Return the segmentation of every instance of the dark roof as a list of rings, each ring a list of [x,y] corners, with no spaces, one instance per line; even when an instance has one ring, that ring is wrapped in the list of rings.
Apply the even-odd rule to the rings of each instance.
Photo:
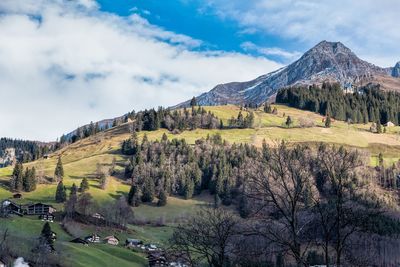
[[[27,207],[29,207],[39,205],[47,206],[53,208],[55,208],[51,205],[42,203],[38,202],[40,203],[32,203],[27,205]]]
[[[76,243],[84,244],[88,244],[90,243],[85,240],[80,238],[77,238],[72,240],[69,242]]]

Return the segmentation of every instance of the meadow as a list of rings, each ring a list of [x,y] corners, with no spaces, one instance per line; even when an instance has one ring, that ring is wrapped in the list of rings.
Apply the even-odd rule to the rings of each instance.
[[[189,144],[193,144],[197,140],[217,133],[230,143],[247,143],[260,147],[264,139],[269,145],[274,145],[282,140],[291,143],[305,143],[316,144],[322,142],[361,149],[369,154],[370,164],[374,166],[377,164],[377,155],[382,152],[386,165],[399,161],[400,149],[400,127],[388,127],[385,134],[376,134],[369,131],[370,124],[349,124],[339,121],[333,122],[331,128],[325,128],[322,116],[311,112],[303,111],[280,105],[274,105],[278,110],[278,114],[268,114],[259,109],[254,111],[255,119],[253,128],[247,129],[215,129],[211,130],[199,129],[174,134],[164,129],[150,132],[139,132],[139,139],[146,134],[150,140],[160,140],[164,132],[170,139],[174,138],[185,139]],[[97,203],[101,203],[117,199],[120,195],[126,195],[130,187],[123,177],[124,166],[128,158],[120,153],[121,142],[131,135],[128,124],[123,124],[98,134],[69,145],[51,154],[48,158],[25,164],[25,168],[35,166],[37,172],[43,176],[52,177],[58,157],[62,158],[65,174],[63,181],[68,189],[74,182],[78,187],[83,177],[88,178],[90,185],[89,192]],[[156,203],[144,204],[133,209],[135,218],[143,222],[153,222],[161,221],[167,225],[163,227],[156,227],[152,224],[136,225],[130,225],[128,233],[115,233],[123,242],[126,237],[139,238],[149,242],[165,244],[171,235],[173,227],[181,220],[193,214],[197,209],[206,204],[212,202],[212,197],[206,193],[189,200],[170,196],[167,205],[163,207],[157,207]],[[68,242],[74,237],[64,231],[58,223],[53,223],[52,227],[58,235],[57,245],[69,256],[65,260],[68,266],[145,266],[146,261],[143,255],[127,250],[121,246],[115,247],[103,244],[86,247]],[[7,227],[12,235],[22,240],[38,238],[43,223],[35,218],[24,218],[7,219],[10,221],[1,221],[0,227]],[[54,205],[58,210],[62,210],[63,206],[55,202],[56,182],[47,184],[40,184],[34,192],[24,193],[21,203],[40,202]],[[114,160],[116,164],[116,174],[111,177],[105,190],[101,189],[95,175],[97,165],[110,166]],[[230,118],[238,115],[240,108],[236,106],[218,106],[216,107],[205,107],[207,111],[211,111],[227,125]],[[0,199],[12,198],[12,194],[8,189],[8,183],[13,170],[9,167],[0,169]],[[77,233],[87,235],[96,230],[89,226],[78,225]],[[285,124],[288,115],[293,119],[293,125],[288,128]],[[304,120],[312,123],[313,127],[300,127]]]

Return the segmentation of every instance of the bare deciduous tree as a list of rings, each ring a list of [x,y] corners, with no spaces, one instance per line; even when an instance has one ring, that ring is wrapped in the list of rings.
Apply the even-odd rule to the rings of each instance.
[[[227,211],[223,209],[205,208],[201,210],[186,223],[188,224],[180,225],[175,229],[171,242],[173,251],[177,251],[184,254],[187,260],[192,266],[196,266],[201,262],[206,261],[208,266],[221,267],[227,266],[228,260],[228,256],[232,253],[234,248],[230,243],[231,241],[237,233],[236,228],[238,224],[238,219],[231,211]]]
[[[315,190],[312,188],[311,175],[309,164],[311,157],[311,152],[309,148],[305,146],[298,146],[289,149],[285,143],[280,143],[276,149],[271,149],[270,158],[264,165],[259,166],[260,170],[250,178],[247,196],[254,201],[257,208],[254,218],[259,222],[254,229],[255,233],[264,236],[272,242],[278,245],[287,253],[294,258],[298,266],[308,266],[306,256],[312,240],[308,237],[308,231],[311,225],[313,215],[308,211],[307,206],[311,195]]]

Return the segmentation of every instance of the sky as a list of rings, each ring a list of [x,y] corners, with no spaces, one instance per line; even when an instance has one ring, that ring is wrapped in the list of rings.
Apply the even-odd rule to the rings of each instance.
[[[363,59],[383,67],[394,66],[400,59],[400,32],[398,28],[398,15],[400,11],[398,0],[353,0],[247,0],[20,0],[0,0],[0,113],[1,119],[0,136],[45,141],[50,141],[89,122],[119,116],[129,111],[161,106],[171,106],[211,89],[216,85],[225,82],[250,80],[277,69],[294,61],[310,48],[322,40],[341,41]]]

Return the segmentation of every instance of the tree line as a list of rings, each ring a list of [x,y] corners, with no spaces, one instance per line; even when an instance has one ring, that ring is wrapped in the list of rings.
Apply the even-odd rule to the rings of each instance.
[[[251,112],[244,117],[241,111],[236,118],[233,117],[229,120],[228,125],[224,125],[221,119],[219,119],[216,115],[200,106],[191,106],[191,108],[176,109],[172,110],[168,108],[159,107],[158,109],[151,109],[138,112],[132,111],[120,118],[116,118],[111,125],[107,124],[103,127],[100,127],[98,123],[92,123],[84,127],[80,127],[73,133],[71,137],[64,135],[60,138],[60,144],[72,143],[84,138],[94,135],[110,128],[118,126],[123,123],[131,122],[131,128],[135,131],[154,131],[160,129],[166,129],[173,132],[175,131],[180,132],[186,130],[202,129],[245,128],[249,128],[253,126],[254,118],[254,114]]]
[[[7,148],[14,148],[15,152],[16,160],[24,163],[36,160],[42,157],[46,154],[54,150],[56,148],[50,144],[42,144],[37,142],[24,140],[15,139],[7,138],[0,138],[0,157],[4,157],[4,153]]]
[[[363,123],[374,122],[380,125],[389,122],[399,125],[400,119],[400,94],[396,92],[386,92],[379,89],[379,85],[368,85],[361,88],[352,93],[347,93],[341,88],[339,84],[324,83],[321,87],[314,85],[307,87],[303,86],[286,88],[279,90],[276,97],[276,102],[287,104],[292,107],[315,112],[325,115],[329,115],[337,120],[348,121],[354,123]]]

